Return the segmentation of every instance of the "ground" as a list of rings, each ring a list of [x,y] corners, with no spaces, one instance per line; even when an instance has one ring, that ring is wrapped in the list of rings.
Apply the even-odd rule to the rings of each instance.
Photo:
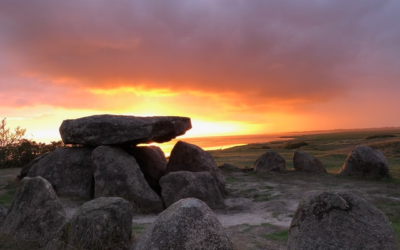
[[[400,130],[365,130],[361,131],[349,131],[301,136],[288,140],[242,146],[223,150],[210,151],[219,166],[225,163],[233,164],[242,169],[251,168],[256,159],[267,150],[274,150],[278,152],[287,160],[287,172],[274,172],[263,174],[258,174],[253,172],[233,171],[224,170],[227,194],[225,209],[215,211],[216,215],[226,230],[236,249],[256,249],[260,250],[273,249],[286,249],[289,225],[301,198],[305,192],[313,190],[343,190],[353,192],[369,201],[387,215],[399,240],[400,238]],[[345,177],[337,175],[349,152],[357,145],[367,145],[381,150],[387,157],[393,179],[366,179],[354,177]],[[321,160],[329,172],[325,174],[312,174],[292,171],[292,154],[299,148],[287,147],[289,142],[305,142],[296,145],[304,145],[300,149],[312,154]],[[7,169],[0,172],[0,203],[7,205],[11,201],[13,189],[12,180],[19,169]],[[133,222],[133,230],[136,239],[155,219],[156,215],[135,215]],[[84,201],[61,199],[67,211],[68,216],[72,216],[76,208]]]

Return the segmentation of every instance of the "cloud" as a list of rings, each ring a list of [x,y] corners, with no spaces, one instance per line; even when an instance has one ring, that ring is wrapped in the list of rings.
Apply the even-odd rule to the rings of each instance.
[[[193,98],[188,93],[200,92],[207,95],[234,96],[236,100],[224,99],[230,103],[239,103],[238,107],[263,108],[273,105],[293,106],[305,103],[320,103],[347,94],[360,86],[376,87],[379,78],[384,86],[391,87],[398,83],[400,31],[397,29],[399,2],[394,0],[377,1],[373,0],[353,1],[272,0],[268,1],[221,0],[209,1],[159,0],[137,1],[119,0],[57,1],[43,0],[31,1],[16,0],[0,2],[0,49],[5,52],[6,63],[0,64],[0,72],[3,76],[12,74],[24,81],[28,78],[42,80],[28,83],[44,91],[39,96],[38,102],[64,106],[102,107],[103,101],[87,93],[90,89],[117,89],[122,88],[163,89]],[[29,100],[29,91],[35,91],[26,85],[25,94],[8,101],[20,106]],[[65,98],[55,97],[54,92]],[[75,96],[74,105],[69,101]],[[3,85],[5,90],[11,87]]]

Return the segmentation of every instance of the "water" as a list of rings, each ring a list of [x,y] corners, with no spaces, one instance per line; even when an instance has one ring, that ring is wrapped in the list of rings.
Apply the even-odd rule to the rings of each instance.
[[[160,144],[156,143],[151,144],[158,146],[162,149],[166,156],[169,156],[175,144],[179,141],[184,141],[198,146],[205,150],[217,150],[224,149],[236,146],[245,145],[255,143],[264,143],[272,141],[283,140],[287,140],[287,138],[282,138],[282,136],[288,136],[288,134],[266,134],[262,135],[246,135],[224,136],[200,137],[177,138],[169,142]]]

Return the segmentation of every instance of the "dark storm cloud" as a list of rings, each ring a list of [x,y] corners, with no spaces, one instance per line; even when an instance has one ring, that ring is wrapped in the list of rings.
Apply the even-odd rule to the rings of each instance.
[[[139,86],[151,88],[168,88],[172,91],[183,91],[190,90],[214,93],[240,93],[247,102],[267,102],[278,99],[296,99],[313,102],[321,101],[341,95],[355,86],[374,86],[379,78],[387,88],[398,83],[400,29],[398,29],[400,6],[399,1],[360,0],[356,1],[292,0],[287,1],[241,0],[190,1],[186,0],[108,1],[91,0],[87,1],[52,1],[48,0],[26,1],[13,0],[0,2],[0,47],[9,63],[0,64],[2,75],[12,72],[46,79],[56,84],[74,87],[107,88],[126,86]],[[53,81],[61,78],[68,78],[72,81]]]

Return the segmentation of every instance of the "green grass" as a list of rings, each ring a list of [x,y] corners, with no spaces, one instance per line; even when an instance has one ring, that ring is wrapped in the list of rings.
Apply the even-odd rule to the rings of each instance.
[[[14,189],[6,188],[8,189],[1,190],[0,199],[0,203],[3,207],[8,208],[13,198],[15,191]]]
[[[286,242],[288,240],[288,236],[289,232],[288,230],[283,230],[285,231],[281,231],[268,234],[263,235],[263,237],[270,240],[281,241]]]

